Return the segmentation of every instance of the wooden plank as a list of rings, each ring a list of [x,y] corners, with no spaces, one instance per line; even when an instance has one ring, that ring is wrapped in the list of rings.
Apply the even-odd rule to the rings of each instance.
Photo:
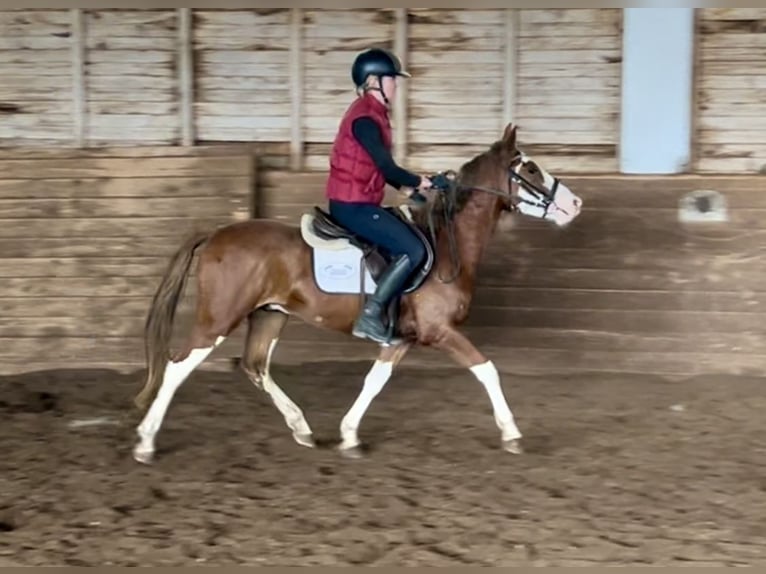
[[[485,287],[480,283],[477,288],[472,307],[528,308],[557,309],[567,310],[588,309],[668,311],[677,310],[703,313],[710,312],[739,312],[744,313],[761,310],[766,302],[766,293],[761,291],[737,290],[735,285],[730,292],[715,292],[680,290],[673,291],[649,290],[559,289],[539,289],[508,287]],[[614,259],[618,259],[619,254],[614,253]],[[675,257],[671,252],[667,258]]]
[[[27,324],[34,324],[30,319],[36,319],[40,325],[46,324],[39,319],[51,318],[82,317],[92,323],[100,319],[118,317],[144,317],[151,306],[152,297],[67,297],[54,297],[0,298],[0,312],[10,322],[10,318],[28,318]]]
[[[606,273],[601,269],[551,269],[540,266],[534,268],[532,272],[510,271],[502,266],[488,262],[481,266],[479,281],[486,286],[510,286],[532,288],[557,288],[622,290],[629,289],[649,290],[654,289],[668,290],[679,289],[718,291],[731,291],[731,280],[714,273],[674,273],[663,270],[628,270],[616,269]],[[736,281],[745,288],[756,289],[762,284],[762,274],[751,270],[745,270],[738,274]]]
[[[702,53],[711,53],[715,50],[725,49],[740,48],[750,49],[752,55],[758,54],[758,49],[766,49],[766,37],[763,33],[755,32],[750,33],[746,32],[734,33],[719,32],[711,35],[703,34],[699,35],[700,48]]]
[[[701,143],[716,144],[749,144],[753,150],[760,155],[762,149],[766,142],[766,138],[762,132],[758,130],[744,130],[740,131],[734,130],[728,131],[724,131],[714,128],[710,129],[700,128],[699,133],[699,140]]]
[[[520,51],[519,60],[521,66],[533,66],[549,64],[567,64],[571,67],[577,68],[581,65],[595,64],[609,68],[619,68],[621,59],[621,47],[617,44],[614,48],[605,50],[554,50],[550,49],[544,50],[533,50],[525,49]]]
[[[256,95],[255,99],[250,93],[250,101],[241,103],[223,102],[195,102],[194,108],[198,117],[218,117],[222,116],[234,118],[253,117],[257,118],[276,116],[290,118],[292,113],[292,106],[286,93],[276,93],[274,97],[265,101]]]
[[[618,330],[614,331],[562,329],[534,327],[489,327],[474,325],[464,325],[461,329],[479,349],[493,346],[500,340],[512,355],[517,348],[558,350],[577,349],[584,351],[634,352],[639,353],[657,352],[664,353],[670,351],[678,353],[759,353],[766,341],[766,336],[759,332],[727,333],[702,332],[691,337],[683,333],[628,333]],[[291,322],[281,334],[280,345],[294,341],[306,344],[334,341],[343,344],[345,339],[303,323]]]
[[[759,20],[766,19],[766,8],[700,8],[701,18],[705,20]]]
[[[57,219],[71,217],[151,217],[181,215],[189,217],[199,217],[229,215],[240,211],[247,206],[247,198],[242,196],[217,197],[206,196],[181,200],[172,197],[132,198],[112,197],[108,198],[74,199],[0,199],[0,218],[23,218],[48,217]]]
[[[7,179],[40,179],[105,177],[116,178],[126,177],[131,178],[184,177],[199,175],[210,177],[240,176],[244,173],[248,173],[250,157],[207,157],[203,158],[171,157],[151,157],[147,158],[91,158],[86,160],[76,159],[36,159],[32,160],[18,159],[5,159],[0,161],[0,177]]]
[[[728,353],[711,354],[707,353],[688,353],[660,352],[638,353],[633,351],[615,352],[601,351],[557,350],[516,348],[513,353],[509,353],[506,347],[491,349],[486,349],[486,354],[499,365],[498,369],[523,374],[559,374],[568,375],[574,373],[608,372],[634,373],[639,375],[654,374],[684,376],[692,376],[721,373],[739,375],[763,376],[766,371],[766,362],[760,354]],[[444,365],[444,355],[437,355],[430,359],[432,366]],[[424,357],[419,363],[426,363]]]
[[[732,101],[733,102],[707,103],[701,104],[698,108],[701,116],[717,120],[723,123],[727,120],[731,121],[734,118],[758,118],[766,114],[766,95],[763,95],[764,101],[759,103],[752,103]]]
[[[30,36],[4,36],[0,37],[0,50],[7,51],[27,50],[32,51],[65,50],[69,47],[70,43],[69,39],[65,37],[28,35]]]
[[[766,55],[760,50],[754,46],[743,46],[741,47],[718,47],[714,49],[702,49],[700,55],[704,66],[712,66],[716,62],[725,65],[729,65],[732,75],[744,73],[753,73],[752,68],[763,67],[766,63]]]
[[[733,61],[729,59],[725,59],[721,61],[710,61],[702,62],[700,65],[706,81],[708,76],[721,76],[740,81],[754,78],[756,81],[760,76],[765,63],[761,60],[751,60]],[[728,85],[733,86],[738,84],[730,82]]]
[[[394,105],[393,117],[394,131],[393,154],[396,162],[400,164],[404,161],[408,150],[408,126],[409,120],[408,105],[408,82],[404,81],[398,83]],[[395,13],[394,46],[394,52],[399,58],[404,69],[408,69],[410,58],[410,52],[408,48],[408,20],[406,8],[396,8]]]
[[[469,28],[475,25],[479,25],[496,24],[502,21],[502,9],[455,9],[413,8],[409,10],[409,20],[412,25],[419,24],[428,24],[437,27],[459,27],[463,26]]]
[[[110,98],[114,98],[114,93],[118,94],[127,101],[167,101],[165,94],[169,94],[175,86],[175,79],[167,75],[157,76],[145,75],[137,70],[133,73],[127,72],[122,76],[114,74],[114,70],[110,68],[109,73],[88,77],[89,101],[103,99],[105,94]],[[137,96],[137,92],[126,91],[121,85],[123,83],[129,84],[133,90],[147,90],[140,94],[142,100]]]
[[[519,9],[507,8],[505,12],[505,48],[504,90],[503,105],[502,109],[503,125],[507,125],[511,122],[516,120],[518,109],[517,101],[518,97],[517,89],[519,60],[519,52],[518,35],[521,15]]]
[[[7,159],[58,159],[62,158],[75,159],[106,158],[136,158],[169,157],[204,158],[215,156],[224,157],[238,156],[239,157],[251,155],[259,148],[255,145],[231,144],[226,145],[196,146],[189,147],[175,146],[127,146],[123,145],[111,147],[107,146],[99,148],[82,148],[84,149],[56,147],[32,149],[21,148],[9,149],[0,149],[0,160]]]
[[[202,87],[200,83],[197,87],[197,100],[194,105],[196,114],[211,113],[209,109],[219,109],[223,114],[228,113],[230,107],[250,106],[252,111],[256,106],[260,113],[267,115],[273,109],[280,109],[280,115],[290,115],[283,111],[287,105],[285,100],[289,98],[289,92],[283,89],[261,90],[255,97],[252,91],[231,86],[232,89],[217,89],[219,85],[225,81],[216,80],[212,89]]]
[[[301,8],[292,8],[290,12],[290,21],[289,25],[290,37],[290,50],[289,57],[290,79],[290,165],[292,170],[296,171],[302,168],[303,160],[303,141],[302,124],[303,110],[302,106],[303,96],[303,74],[302,70],[304,63],[303,57],[302,30],[303,12]]]
[[[0,51],[0,63],[4,65],[7,64],[16,64],[44,66],[50,64],[54,67],[63,67],[63,64],[70,63],[71,60],[66,50],[62,49],[38,50],[15,50],[14,51],[4,50]]]
[[[700,79],[699,85],[702,90],[712,90],[724,88],[730,90],[766,90],[766,76],[758,74],[746,75],[731,75],[727,74],[725,69],[717,70],[708,69]]]
[[[287,26],[290,19],[292,9],[287,8],[277,9],[267,8],[268,9],[225,10],[195,9],[195,23],[200,28],[205,28],[211,25],[228,25],[257,35],[260,27],[267,26]]]
[[[620,21],[614,20],[608,23],[595,22],[585,23],[553,23],[537,24],[533,26],[520,26],[520,37],[527,39],[525,42],[542,43],[549,38],[556,37],[620,37],[622,26]]]
[[[82,9],[71,9],[72,40],[71,54],[72,86],[72,116],[74,144],[78,147],[83,147],[87,138],[85,129],[86,117],[85,56],[85,17]]]
[[[70,241],[63,242],[59,239],[42,238],[32,243],[27,239],[8,239],[0,238],[0,245],[4,257],[14,258],[27,257],[35,258],[44,257],[58,258],[79,257],[93,257],[97,256],[108,257],[130,256],[135,257],[168,256],[179,246],[174,242],[168,242],[166,237],[146,237],[136,238],[127,243],[124,238],[74,238]]]
[[[185,146],[191,146],[194,142],[194,111],[193,107],[194,93],[193,49],[192,44],[192,19],[191,8],[178,8],[177,12],[178,20],[178,49],[179,63],[178,67],[180,100],[179,107],[179,122],[181,126],[181,143]]]
[[[359,8],[349,9],[313,9],[305,11],[304,24],[306,28],[306,35],[322,33],[338,36],[348,34],[347,30],[357,30],[359,26],[372,25],[390,30],[395,18],[394,9],[388,8],[377,8],[367,9]]]
[[[175,238],[184,233],[201,228],[212,228],[233,221],[230,213],[220,214],[212,213],[190,217],[185,215],[185,209],[174,212],[180,216],[167,215],[138,217],[134,216],[122,217],[101,216],[77,218],[27,218],[4,218],[5,213],[0,213],[0,238],[57,238],[65,240],[77,237],[121,237],[127,240],[138,237],[168,237]],[[248,214],[243,206],[236,213],[243,218]],[[244,197],[240,204],[247,205]]]
[[[69,11],[62,9],[47,9],[43,10],[37,9],[27,10],[25,9],[13,10],[4,9],[0,11],[0,26],[11,25],[29,25],[31,31],[42,25],[68,25],[70,21]]]
[[[35,258],[30,256],[15,258],[4,254],[0,261],[0,278],[41,278],[60,277],[79,278],[112,276],[117,277],[160,277],[168,262],[167,256],[159,256],[155,253],[144,257],[126,256],[109,257],[98,254],[88,257],[45,257]],[[75,294],[66,292],[53,293],[53,297],[72,296]],[[4,293],[2,285],[0,291]]]
[[[519,74],[521,78],[530,79],[541,79],[545,80],[554,76],[558,79],[563,78],[581,78],[585,77],[600,78],[614,78],[620,74],[619,65],[599,63],[579,63],[575,64],[554,60],[548,63],[538,63],[534,64],[524,63],[519,65]]]
[[[763,132],[766,127],[766,118],[762,116],[715,116],[706,112],[699,119],[699,125],[701,130],[737,131],[758,131]],[[760,141],[766,142],[766,135],[764,135]]]
[[[620,18],[619,9],[606,9],[602,8],[594,9],[585,9],[581,8],[569,9],[557,9],[547,8],[545,9],[524,9],[519,11],[521,22],[524,26],[534,27],[539,24],[573,24],[577,23],[590,25],[595,24],[602,24],[611,25]]]
[[[229,30],[220,30],[216,35],[207,35],[204,29],[195,28],[194,46],[197,53],[221,49],[232,50],[240,50],[250,52],[257,52],[263,50],[289,50],[289,37],[282,28],[274,27],[270,30],[264,27],[258,29],[250,35],[241,35],[242,31],[238,28],[233,27]]]
[[[88,35],[86,39],[86,48],[89,50],[114,51],[118,50],[125,51],[147,50],[148,49],[172,52],[177,43],[177,38],[169,35],[164,37],[152,36],[149,41],[145,36],[141,36],[137,34],[133,36],[128,35],[110,36],[105,36],[101,34]]]
[[[4,278],[3,283],[0,287],[0,297],[28,297],[32,298],[43,297],[59,297],[63,294],[74,297],[118,297],[137,296],[148,297],[152,296],[158,284],[158,279],[154,277],[124,277],[116,276],[110,277],[104,276],[95,281],[93,277],[49,277],[44,280],[40,278]],[[154,242],[155,254],[163,247],[162,242]],[[137,251],[125,246],[122,251],[126,254],[131,254]],[[98,254],[98,249],[92,249],[88,255],[93,256]],[[100,241],[93,240],[88,244],[96,247]],[[15,254],[9,252],[10,256],[24,257],[24,253]],[[118,253],[104,253],[105,256],[116,256]],[[30,248],[30,256],[37,257]],[[60,240],[55,240],[55,245],[61,245]],[[50,256],[57,257],[54,252]]]
[[[504,50],[502,30],[496,25],[483,26],[469,29],[439,28],[429,25],[420,25],[414,24],[409,26],[408,37],[413,50],[433,52],[450,50],[459,45],[463,50],[478,51]]]
[[[746,173],[761,174],[766,173],[766,145],[758,153],[758,157],[730,158],[700,158],[697,163],[697,171],[700,173],[728,173],[733,174]]]

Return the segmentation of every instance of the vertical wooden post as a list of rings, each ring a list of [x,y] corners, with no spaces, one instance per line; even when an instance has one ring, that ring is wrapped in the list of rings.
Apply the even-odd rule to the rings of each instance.
[[[291,109],[290,120],[291,133],[290,140],[290,166],[292,171],[298,171],[302,169],[304,148],[302,122],[303,82],[302,57],[302,26],[303,14],[301,8],[292,8],[290,24],[290,58],[289,56]]]
[[[180,103],[179,108],[179,119],[181,127],[181,141],[183,146],[194,146],[195,139],[193,101],[194,84],[192,31],[192,8],[177,8],[179,66],[178,75]]]
[[[83,8],[71,9],[72,67],[72,101],[73,137],[76,147],[84,147],[86,140],[85,130],[86,112],[85,62],[85,25]]]
[[[505,36],[504,40],[505,46],[504,85],[503,110],[503,123],[501,130],[511,121],[515,121],[516,113],[517,89],[518,65],[518,39],[519,17],[519,9],[507,8],[505,11]]]
[[[701,56],[701,36],[700,32],[701,28],[702,8],[694,8],[693,20],[692,47],[692,59],[691,88],[689,96],[692,102],[689,112],[691,116],[689,121],[690,125],[689,160],[684,172],[693,173],[697,171],[701,154],[700,146],[699,122],[701,109],[700,108],[700,92],[697,88],[700,82],[701,70],[703,64]]]
[[[397,163],[403,163],[408,151],[408,84],[406,80],[398,83],[394,104],[393,116],[394,124],[394,157]],[[400,58],[404,69],[408,68],[408,8],[395,8],[395,30],[393,48],[394,53]]]

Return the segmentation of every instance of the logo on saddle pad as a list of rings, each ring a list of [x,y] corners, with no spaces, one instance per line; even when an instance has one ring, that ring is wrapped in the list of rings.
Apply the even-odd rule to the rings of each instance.
[[[371,294],[375,291],[378,279],[389,264],[389,259],[378,250],[377,246],[357,236],[345,228],[332,218],[330,214],[318,207],[314,207],[314,213],[304,213],[301,218],[301,233],[304,240],[312,249],[312,265],[315,282],[321,291],[332,294],[359,294],[363,289],[366,294]],[[404,291],[405,294],[416,290],[424,281],[432,268],[434,257],[432,246],[421,230],[414,225],[408,206],[404,205],[400,207],[386,208],[411,226],[426,248],[427,258],[419,270],[415,273]]]

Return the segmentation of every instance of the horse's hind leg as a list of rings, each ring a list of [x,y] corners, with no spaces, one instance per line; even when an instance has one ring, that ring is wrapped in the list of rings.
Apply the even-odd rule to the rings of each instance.
[[[309,447],[314,447],[313,433],[306,420],[302,411],[275,382],[270,373],[270,367],[271,359],[280,335],[288,319],[287,315],[281,312],[259,309],[251,313],[248,318],[249,322],[244,355],[242,361],[242,368],[252,383],[270,395],[273,402],[283,416],[288,427],[292,430],[294,439],[298,444]]]
[[[383,347],[378,357],[365,377],[362,390],[355,401],[342,420],[340,425],[341,443],[338,448],[342,454],[351,458],[358,458],[362,455],[359,445],[358,431],[362,418],[375,397],[379,394],[390,378],[393,370],[406,354],[410,347],[409,343],[403,343],[398,345],[389,347]]]
[[[139,440],[133,450],[134,459],[141,463],[147,464],[152,461],[155,451],[155,438],[161,426],[166,413],[177,390],[188,377],[208,356],[211,352],[225,340],[224,336],[219,336],[213,341],[196,330],[191,335],[185,349],[172,360],[167,363],[161,385],[149,409],[137,429]]]

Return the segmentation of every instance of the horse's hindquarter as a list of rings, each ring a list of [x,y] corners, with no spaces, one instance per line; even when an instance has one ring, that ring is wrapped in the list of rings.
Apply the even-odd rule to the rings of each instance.
[[[227,280],[240,286],[236,288],[247,301],[250,309],[273,306],[318,327],[350,333],[353,322],[360,308],[358,296],[328,294],[319,290],[313,278],[311,248],[302,240],[300,227],[273,220],[255,219],[233,224],[219,230],[210,239],[204,257],[231,263],[225,267]]]

